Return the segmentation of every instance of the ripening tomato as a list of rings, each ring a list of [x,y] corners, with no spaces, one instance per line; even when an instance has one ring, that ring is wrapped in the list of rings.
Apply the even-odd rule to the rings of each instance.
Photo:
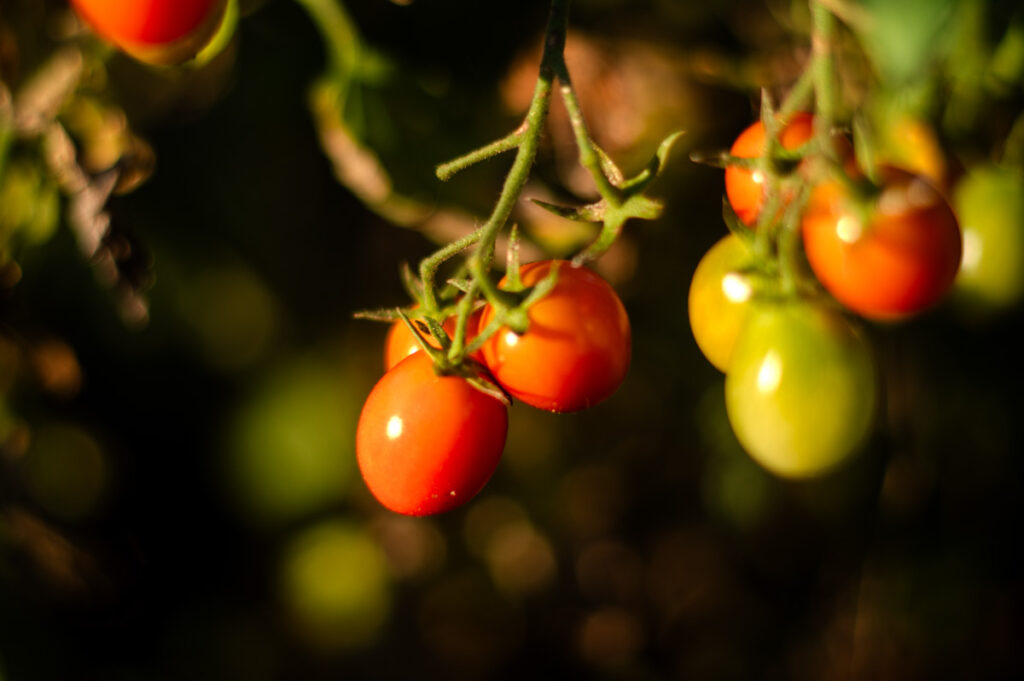
[[[745,318],[752,290],[748,277],[741,271],[751,265],[751,257],[747,247],[736,235],[729,234],[716,243],[703,257],[696,268],[689,291],[688,306],[690,325],[699,348],[708,360],[721,371],[726,372],[737,336]]]
[[[612,287],[596,273],[565,261],[540,261],[521,266],[519,275],[526,286],[536,285],[554,267],[558,268],[558,281],[549,293],[531,306],[528,312],[529,328],[522,336],[503,326],[483,346],[484,362],[500,385],[514,397],[532,406],[555,412],[569,412],[592,406],[609,397],[623,381],[629,368],[631,349],[631,330],[626,310]],[[480,324],[483,329],[495,315],[489,306],[484,308]]]
[[[420,350],[420,344],[403,321],[399,319],[393,323],[389,329],[385,343],[385,368],[389,369],[406,357]],[[471,313],[467,321],[465,342],[467,344],[476,336],[482,309]],[[444,322],[443,328],[450,338],[454,336],[456,324],[456,318],[452,316]],[[440,347],[432,337],[428,335],[426,337],[433,347]],[[482,355],[474,352],[470,357],[482,362]]]
[[[215,34],[226,8],[227,0],[71,0],[71,4],[80,17],[101,36],[140,61],[156,64],[169,64],[180,63],[195,55]]]
[[[508,419],[506,406],[499,400],[476,389],[461,377],[436,375],[431,358],[419,351],[401,361],[379,380],[365,402],[357,425],[356,452],[361,474],[371,492],[385,507],[402,514],[419,516],[445,512],[466,503],[480,491],[496,469],[506,439]]]
[[[961,234],[956,217],[947,202],[929,181],[917,175],[894,168],[883,168],[881,173],[884,183],[881,192],[866,211],[859,211],[846,186],[833,180],[813,188],[802,222],[802,233],[807,258],[817,278],[834,297],[850,309],[865,317],[879,320],[896,319],[917,313],[939,301],[952,286],[961,260]]]
[[[1024,173],[1017,169],[986,165],[972,169],[955,190],[953,201],[963,232],[963,253],[960,271],[955,283],[956,292],[961,300],[979,312],[991,312],[1012,307],[1024,297]]]
[[[725,179],[726,193],[731,206],[743,223],[751,227],[757,222],[764,199],[764,175],[759,171],[730,166],[725,169]],[[731,155],[743,158],[758,158],[767,152],[766,132],[762,121],[757,121],[742,132],[735,141],[730,150]],[[779,134],[779,141],[786,150],[795,150],[804,144],[813,137],[813,116],[805,112],[796,112]]]
[[[876,142],[875,161],[879,164],[899,167],[923,176],[932,182],[939,189],[944,191],[947,187],[948,174],[946,158],[933,129],[924,121],[908,115],[901,115],[888,120]]]
[[[839,314],[819,304],[799,300],[767,301],[753,300],[744,326],[740,333],[725,381],[727,416],[739,440],[750,456],[772,473],[792,478],[809,477],[825,472],[848,457],[864,441],[872,426],[876,403],[877,381],[872,354],[866,339]]]

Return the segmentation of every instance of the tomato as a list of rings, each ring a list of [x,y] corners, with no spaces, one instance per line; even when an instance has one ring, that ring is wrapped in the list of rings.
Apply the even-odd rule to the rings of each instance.
[[[955,190],[953,201],[963,232],[963,254],[960,271],[955,283],[956,292],[963,302],[978,305],[985,311],[1009,308],[1024,298],[1024,174],[1018,169],[1003,168],[992,165],[984,165],[971,170]]]
[[[832,295],[850,309],[866,317],[879,320],[896,319],[917,313],[939,301],[949,290],[956,276],[961,257],[961,235],[956,217],[946,201],[930,182],[914,174],[893,168],[884,168],[881,172],[884,182],[881,192],[866,212],[860,212],[845,186],[834,180],[813,188],[802,222],[802,232],[807,258],[817,278]]]
[[[80,17],[101,36],[140,61],[156,64],[169,64],[180,63],[195,55],[214,35],[226,8],[227,0],[71,0],[71,4]]]
[[[389,329],[385,343],[385,368],[389,369],[406,357],[421,349],[420,344],[402,320],[396,320]],[[472,312],[467,320],[465,344],[467,344],[475,337],[479,322],[481,310]],[[451,338],[455,332],[456,318],[453,316],[446,320],[442,327]],[[432,337],[428,335],[426,337],[433,347],[440,347]],[[481,353],[474,353],[471,357],[478,360],[482,359]]]
[[[914,172],[925,177],[941,190],[946,189],[948,176],[946,159],[935,133],[929,125],[920,119],[907,115],[895,116],[883,129],[875,153],[875,160],[880,164],[895,166]]]
[[[757,222],[764,199],[764,175],[759,171],[746,169],[734,166],[730,166],[725,169],[725,179],[726,193],[731,206],[743,223],[751,227]],[[730,150],[731,155],[743,158],[758,158],[767,152],[766,131],[761,121],[757,121],[742,132],[735,141]],[[797,112],[791,116],[789,122],[780,133],[779,140],[783,148],[790,150],[797,149],[813,137],[813,116],[805,112]]]
[[[725,381],[727,415],[738,439],[753,459],[770,471],[781,476],[799,478],[821,474],[844,460],[860,446],[872,427],[876,404],[877,381],[872,354],[866,339],[839,314],[822,305],[800,300],[764,301],[755,299],[750,306],[745,324],[739,336]]]
[[[371,492],[385,507],[402,514],[420,516],[451,510],[467,502],[481,490],[496,468],[504,447],[508,421],[506,406],[497,399],[474,388],[464,379],[456,376],[437,376],[430,357],[419,351],[401,361],[379,380],[365,402],[357,424],[356,451],[361,474]]]
[[[729,234],[716,243],[703,257],[696,268],[689,290],[688,306],[690,325],[699,348],[708,360],[721,371],[726,372],[736,339],[745,317],[752,291],[750,282],[740,271],[751,264],[751,258],[746,245],[735,235]]]
[[[631,332],[626,310],[612,287],[596,273],[565,261],[540,261],[521,266],[519,275],[526,286],[536,285],[554,267],[558,268],[558,281],[549,293],[531,306],[528,312],[529,328],[522,336],[504,326],[483,345],[484,362],[500,385],[514,397],[532,406],[554,412],[570,412],[592,406],[609,397],[624,380],[630,364]],[[480,323],[482,329],[494,318],[493,308],[485,307]]]

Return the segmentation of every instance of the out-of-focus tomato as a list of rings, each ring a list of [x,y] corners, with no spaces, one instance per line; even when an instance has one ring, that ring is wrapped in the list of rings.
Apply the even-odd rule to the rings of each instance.
[[[610,285],[596,273],[565,261],[541,261],[521,266],[520,276],[524,285],[533,286],[542,280],[554,266],[558,268],[558,281],[549,293],[531,306],[528,312],[529,328],[522,336],[504,326],[483,345],[484,362],[496,379],[513,397],[533,406],[553,412],[569,412],[592,406],[609,397],[624,380],[630,364],[631,334],[627,313],[620,299]],[[480,329],[484,328],[494,316],[493,308],[487,306],[481,318]]]
[[[725,169],[725,179],[726,193],[731,206],[743,223],[751,227],[755,224],[759,216],[765,193],[765,178],[760,171],[730,166]],[[766,132],[762,122],[757,121],[742,132],[735,141],[730,150],[731,155],[743,158],[759,158],[767,152]],[[813,137],[813,116],[805,112],[797,112],[791,116],[789,121],[779,134],[779,141],[784,149],[791,150],[797,149]]]
[[[872,427],[876,404],[877,378],[870,348],[865,338],[840,315],[819,304],[799,300],[765,301],[755,299],[751,304],[745,324],[739,336],[725,381],[727,415],[740,443],[754,459],[771,472],[786,477],[800,478],[818,475],[840,463],[860,447]]]
[[[956,217],[947,202],[929,181],[917,175],[894,168],[882,168],[884,186],[872,205],[861,211],[846,187],[838,181],[824,182],[813,189],[802,221],[802,232],[807,258],[817,278],[832,295],[850,309],[866,317],[879,320],[897,319],[917,313],[939,301],[951,287],[959,267],[961,256],[961,236]]]
[[[406,358],[386,373],[375,386],[365,402],[357,426],[356,449],[359,468],[370,491],[387,508],[402,514],[420,516],[451,510],[467,502],[479,492],[495,470],[503,450],[507,432],[507,407],[497,399],[474,388],[462,377],[436,375],[431,358],[419,351]]]
[[[385,343],[385,369],[390,369],[403,359],[421,349],[420,344],[402,320],[396,320],[389,329]],[[467,320],[465,344],[467,344],[476,336],[482,309],[473,312]],[[456,324],[456,320],[454,316],[447,319],[443,325],[443,328],[450,338],[454,336]],[[427,339],[434,348],[439,347],[432,336],[426,335]],[[482,362],[482,354],[478,352],[469,356]]]
[[[71,0],[71,4],[80,17],[101,36],[140,61],[156,64],[170,64],[179,63],[193,56],[214,36],[225,10],[228,0]]]
[[[690,325],[698,346],[707,359],[719,370],[726,372],[737,336],[745,318],[752,290],[749,278],[741,272],[751,264],[751,258],[746,245],[735,235],[729,234],[716,243],[703,257],[696,268],[689,291],[688,306]]]
[[[963,233],[963,254],[960,271],[955,282],[956,291],[964,303],[979,305],[991,311],[1008,308],[1018,303],[1024,296],[1024,174],[1020,170],[989,165],[984,165],[971,170],[955,190],[953,200]]]
[[[947,189],[947,165],[946,158],[932,128],[922,120],[908,116],[899,116],[890,122],[883,130],[876,151],[876,161],[880,164],[902,168],[925,177],[941,191]]]

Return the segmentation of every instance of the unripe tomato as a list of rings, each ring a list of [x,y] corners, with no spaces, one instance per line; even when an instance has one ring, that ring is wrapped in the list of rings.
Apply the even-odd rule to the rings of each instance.
[[[810,477],[826,471],[850,456],[864,440],[872,427],[876,403],[877,379],[869,343],[842,316],[820,305],[798,300],[781,301],[754,301],[749,308],[747,319],[737,341],[725,381],[727,416],[740,442],[753,459],[775,474],[793,478]]]
[[[751,264],[751,257],[746,245],[735,235],[729,234],[716,243],[703,257],[696,268],[689,291],[688,306],[690,325],[699,348],[708,360],[721,371],[726,372],[736,339],[744,320],[752,292],[750,281],[741,271]]]
[[[730,166],[725,169],[725,179],[726,193],[731,206],[743,223],[751,227],[757,222],[764,199],[766,177],[759,171]],[[731,155],[743,158],[757,158],[763,156],[767,151],[766,131],[761,121],[757,121],[742,132],[735,141],[730,150]],[[813,116],[805,112],[797,112],[791,116],[789,122],[780,133],[779,140],[783,148],[790,150],[797,149],[813,137]]]
[[[389,329],[385,343],[385,368],[390,369],[406,357],[421,350],[420,344],[402,320],[396,320]],[[482,310],[472,312],[467,320],[465,344],[468,344],[476,335]],[[453,316],[447,319],[443,324],[443,328],[450,338],[454,336],[457,318]],[[432,347],[440,347],[431,335],[426,336]],[[482,353],[472,353],[472,358],[482,361]]]
[[[565,261],[540,261],[521,266],[520,276],[525,286],[536,285],[554,267],[558,268],[558,281],[549,293],[531,306],[528,312],[529,328],[522,336],[504,326],[483,345],[484,362],[500,385],[515,398],[535,407],[555,412],[569,412],[595,405],[610,396],[624,380],[630,364],[631,332],[626,310],[612,287],[596,273]],[[486,306],[479,325],[484,328],[494,316],[493,308]]]
[[[156,64],[169,64],[180,63],[195,55],[214,35],[223,15],[228,0],[71,0],[71,4],[80,17],[101,36],[140,61]]]
[[[503,450],[507,432],[507,407],[497,399],[474,388],[465,379],[455,376],[437,376],[430,357],[419,351],[406,358],[390,370],[378,381],[365,402],[357,425],[356,452],[361,474],[371,492],[385,507],[402,514],[420,516],[451,510],[467,502],[480,491],[495,470]]]
[[[990,311],[1001,308],[1009,308],[1024,298],[1024,175],[1020,170],[987,165],[972,169],[955,190],[953,201],[963,232],[963,254],[960,271],[954,286],[966,303],[979,304]]]
[[[955,215],[943,196],[924,178],[902,170],[887,167],[881,171],[884,182],[881,193],[865,211],[859,211],[847,188],[837,181],[826,182],[813,189],[802,221],[802,232],[807,258],[817,278],[834,297],[850,309],[866,317],[879,320],[896,319],[917,313],[939,301],[951,287],[959,267],[961,256],[961,234]]]

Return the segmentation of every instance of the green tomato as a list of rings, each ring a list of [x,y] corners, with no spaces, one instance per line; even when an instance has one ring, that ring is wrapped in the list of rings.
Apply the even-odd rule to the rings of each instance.
[[[735,235],[729,234],[720,240],[703,256],[694,273],[689,292],[688,309],[691,328],[698,346],[707,359],[719,370],[725,372],[729,364],[737,336],[745,318],[752,291],[749,279],[741,272],[751,264],[751,257],[745,244]]]
[[[994,311],[1011,307],[1024,298],[1024,174],[1020,170],[989,165],[974,168],[957,187],[954,194],[954,206],[963,232],[963,251],[961,267],[954,286],[960,302],[979,312]]]
[[[876,405],[877,381],[872,354],[867,339],[838,313],[821,305],[802,300],[766,301],[753,300],[745,324],[740,333],[725,382],[727,416],[738,439],[753,459],[770,471],[783,477],[802,478],[818,475],[840,463],[859,448],[872,428]]]

